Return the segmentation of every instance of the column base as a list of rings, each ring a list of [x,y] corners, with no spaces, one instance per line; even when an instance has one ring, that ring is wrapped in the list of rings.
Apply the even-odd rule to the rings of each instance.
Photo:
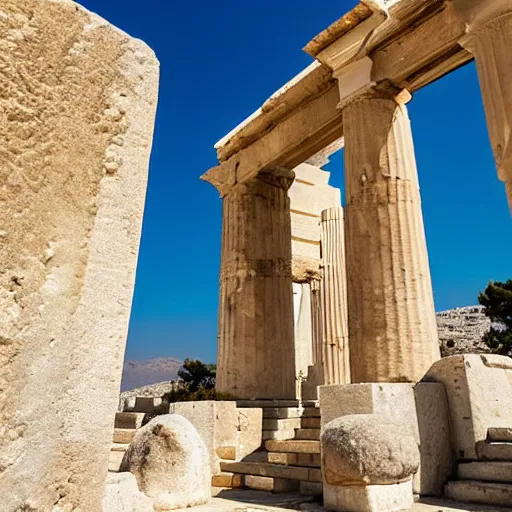
[[[412,479],[396,484],[384,485],[352,486],[333,486],[324,482],[323,494],[324,498],[324,506],[326,510],[345,512],[392,512],[405,510],[409,510],[413,505],[414,501],[412,485]]]

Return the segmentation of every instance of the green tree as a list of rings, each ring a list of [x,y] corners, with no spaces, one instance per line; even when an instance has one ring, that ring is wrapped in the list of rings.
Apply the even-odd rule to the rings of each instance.
[[[216,364],[205,364],[198,360],[192,360],[187,358],[178,372],[178,376],[184,381],[191,392],[195,392],[199,390],[199,388],[212,389],[215,387],[216,371]]]
[[[504,282],[490,282],[484,292],[480,293],[478,299],[480,304],[485,308],[484,313],[493,322],[501,324],[504,328],[499,328],[491,327],[490,331],[484,335],[483,339],[484,343],[496,353],[504,355],[512,355],[512,278]]]
[[[220,393],[215,390],[216,374],[216,364],[205,364],[198,360],[192,360],[187,358],[178,372],[180,379],[177,386],[163,396],[164,400],[168,403],[190,401],[215,400],[233,400],[232,396],[226,393]]]

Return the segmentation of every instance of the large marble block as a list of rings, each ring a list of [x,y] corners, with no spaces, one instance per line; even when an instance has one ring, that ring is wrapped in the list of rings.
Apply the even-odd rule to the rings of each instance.
[[[194,425],[204,442],[209,453],[212,475],[220,473],[220,461],[240,461],[246,456],[260,448],[262,441],[262,408],[237,408],[236,402],[228,401],[198,401],[196,402],[178,402],[170,405],[170,412],[184,417]]]
[[[0,484],[3,510],[74,511],[100,512],[119,391],[127,330],[131,307],[158,90],[159,64],[152,51],[143,43],[132,38],[70,0],[3,0],[0,9],[0,342]]]
[[[413,480],[414,492],[424,496],[442,496],[444,484],[453,470],[453,461],[449,415],[444,386],[436,383],[367,383],[359,384],[324,386],[319,387],[322,428],[333,419],[348,415],[369,414],[380,416],[384,421],[391,420],[399,421],[409,427],[418,444],[420,452],[420,466]]]
[[[434,364],[427,373],[423,380],[442,383],[446,387],[452,428],[453,445],[458,459],[477,460],[476,444],[486,440],[489,428],[506,428],[512,426],[512,359],[505,356],[486,354],[468,354],[452,356],[442,359]]]

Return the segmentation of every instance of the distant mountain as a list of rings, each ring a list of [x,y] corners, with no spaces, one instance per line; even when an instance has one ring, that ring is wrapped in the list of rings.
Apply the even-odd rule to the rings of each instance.
[[[481,341],[483,335],[491,328],[491,321],[484,315],[482,306],[470,306],[444,311],[437,313],[437,320],[441,353],[443,357],[461,353],[490,352],[489,348]],[[157,384],[162,386],[153,386],[158,392],[157,394],[153,388],[145,390],[137,390],[138,395],[159,396],[161,388],[166,390],[169,385],[169,381],[177,379],[177,373],[183,362],[175,358],[164,357],[142,361],[126,361],[124,366],[123,373],[121,391],[135,390],[142,387]],[[496,329],[499,325],[492,324]]]
[[[129,390],[146,386],[165,381],[177,379],[177,373],[183,362],[177,359],[169,357],[158,358],[141,361],[126,361],[124,365],[122,378],[121,391]]]

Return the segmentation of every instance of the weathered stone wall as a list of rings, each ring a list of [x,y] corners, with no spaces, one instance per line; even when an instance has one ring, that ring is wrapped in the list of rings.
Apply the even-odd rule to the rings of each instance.
[[[330,173],[314,165],[303,163],[294,169],[295,179],[288,192],[290,200],[292,247],[292,266],[294,282],[306,282],[311,280],[312,276],[318,276],[321,256],[320,245],[321,231],[320,226],[321,214],[326,208],[341,206],[340,190],[328,184]]]
[[[115,412],[117,405],[127,329],[131,305],[158,88],[158,62],[150,49],[69,0],[4,0],[0,8],[0,385],[0,483],[3,511],[100,511]]]

